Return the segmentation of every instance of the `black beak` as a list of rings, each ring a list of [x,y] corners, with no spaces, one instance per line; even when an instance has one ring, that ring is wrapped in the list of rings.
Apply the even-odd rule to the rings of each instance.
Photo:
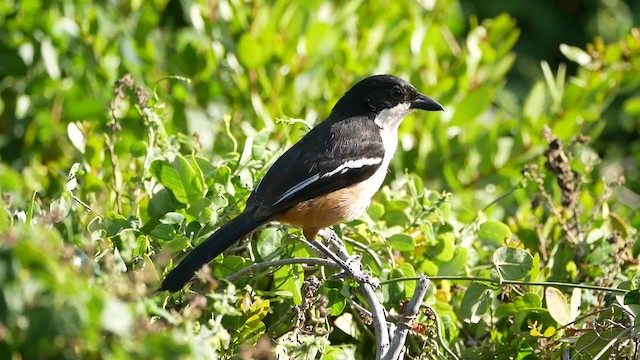
[[[418,98],[411,102],[410,108],[419,109],[429,111],[444,111],[443,106],[436,101],[424,95],[419,94]]]

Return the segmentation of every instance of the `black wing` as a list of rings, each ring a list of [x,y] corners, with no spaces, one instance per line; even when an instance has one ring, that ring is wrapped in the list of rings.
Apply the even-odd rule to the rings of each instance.
[[[300,202],[344,188],[369,178],[382,165],[384,154],[384,147],[380,133],[380,128],[368,119],[355,117],[337,122],[328,119],[315,127],[297,143],[283,154],[267,172],[247,201],[247,209],[255,208],[254,219],[259,220],[270,218]]]

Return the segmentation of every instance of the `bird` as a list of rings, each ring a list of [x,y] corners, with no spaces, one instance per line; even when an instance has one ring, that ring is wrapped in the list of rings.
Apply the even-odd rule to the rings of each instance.
[[[339,99],[326,119],[318,124],[278,158],[257,185],[248,198],[243,212],[222,226],[194,249],[176,266],[169,272],[163,281],[160,290],[178,291],[194,278],[196,272],[232,245],[257,228],[269,222],[277,221],[301,228],[304,236],[309,241],[314,240],[320,230],[361,216],[368,208],[372,198],[382,185],[388,171],[388,167],[397,147],[399,125],[406,116],[416,110],[433,111],[443,111],[443,107],[436,101],[422,94],[413,86],[403,79],[392,75],[383,74],[370,76],[358,82]]]

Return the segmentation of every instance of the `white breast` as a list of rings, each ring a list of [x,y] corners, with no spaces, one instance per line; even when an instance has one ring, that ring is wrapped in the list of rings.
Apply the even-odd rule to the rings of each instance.
[[[349,205],[350,215],[349,219],[354,219],[360,216],[366,211],[370,204],[371,199],[380,188],[384,181],[387,173],[390,162],[393,157],[397,147],[398,135],[398,128],[405,116],[412,112],[410,108],[410,104],[401,104],[393,108],[384,110],[376,117],[374,121],[380,128],[380,133],[385,149],[385,153],[381,164],[377,171],[369,178],[364,181],[353,186],[354,189],[360,192],[360,202]]]

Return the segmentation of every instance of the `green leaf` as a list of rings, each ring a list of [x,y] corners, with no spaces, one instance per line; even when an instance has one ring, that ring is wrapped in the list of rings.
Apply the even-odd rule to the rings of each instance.
[[[449,261],[443,262],[438,261],[438,268],[437,275],[445,276],[450,275],[455,275],[459,273],[467,264],[469,256],[467,248],[462,247],[458,247],[455,251],[453,258]]]
[[[533,265],[533,258],[529,253],[524,250],[510,247],[503,247],[496,250],[493,255],[493,260],[500,277],[505,280],[517,280],[522,279],[529,274]]]
[[[125,229],[130,228],[130,225],[127,219],[120,215],[115,213],[109,212],[106,216],[105,223],[108,237],[114,236],[120,232]]]
[[[519,312],[523,311],[534,310],[542,310],[542,300],[537,294],[531,293],[527,293],[522,296],[518,296],[514,301],[514,304]]]
[[[5,191],[12,191],[21,192],[24,185],[22,176],[16,171],[12,168],[0,162],[0,190]]]
[[[130,150],[133,156],[137,157],[141,157],[147,154],[148,149],[147,148],[147,144],[145,141],[141,140],[137,140],[132,143],[130,147]]]
[[[368,207],[367,213],[372,220],[374,221],[378,221],[384,215],[385,209],[383,205],[379,203],[375,202],[374,203],[373,202],[369,208]]]
[[[298,305],[302,304],[302,295],[301,290],[304,277],[304,272],[300,264],[298,264],[283,266],[276,271],[273,276],[274,278],[274,285],[276,289],[288,291],[292,294],[294,304]]]
[[[405,293],[405,286],[403,281],[395,281],[386,284],[382,286],[383,295],[385,304],[388,304],[395,307],[399,306],[401,300],[403,300],[406,298]],[[404,274],[402,270],[398,268],[391,270],[388,276],[388,280],[390,280],[404,277]]]
[[[361,331],[358,325],[354,320],[352,314],[348,312],[345,312],[337,318],[334,322],[335,326],[342,331],[355,339],[359,339]]]
[[[256,243],[256,248],[258,253],[263,260],[265,258],[282,247],[282,236],[279,231],[277,227],[270,227],[262,230],[259,235],[258,239]]]
[[[194,168],[195,162],[190,162],[181,155],[176,155],[173,160],[156,160],[151,163],[150,172],[159,182],[169,190],[180,203],[188,204],[197,200],[203,197],[205,192],[204,180],[198,168]]]
[[[523,115],[527,118],[535,122],[542,115],[546,108],[545,105],[545,101],[546,95],[544,82],[538,81],[533,87],[530,91],[528,96],[524,104],[523,111]]]
[[[213,177],[213,180],[215,184],[216,189],[218,193],[225,192],[235,196],[235,188],[232,183],[231,179],[232,173],[231,169],[226,165],[224,166],[220,166],[216,171]]]
[[[417,280],[409,280],[404,282],[404,289],[406,298],[410,298],[414,294],[417,283]],[[405,277],[416,277],[416,273],[414,268],[409,262],[405,262],[398,267],[402,272]]]
[[[208,209],[212,202],[209,198],[202,198],[190,204],[186,211],[187,213],[195,218],[199,218],[205,210],[206,209]]]
[[[481,87],[466,94],[466,95],[455,108],[455,112],[450,122],[451,125],[458,126],[463,126],[478,116],[490,106],[494,91],[486,87]]]
[[[225,256],[222,260],[218,260],[213,267],[213,273],[215,277],[223,278],[233,274],[237,272],[247,266],[250,265],[250,261],[240,256]]]
[[[159,191],[152,195],[149,201],[149,205],[147,209],[150,218],[158,218],[169,212],[179,209],[184,208],[185,204],[178,202],[168,189],[162,187]]]
[[[411,222],[408,216],[405,211],[399,210],[387,210],[384,214],[383,218],[389,227],[398,226],[404,227]]]
[[[405,234],[399,233],[393,235],[387,239],[388,244],[395,250],[400,251],[412,251],[416,246],[416,242],[414,238]]]
[[[163,250],[177,253],[178,252],[182,251],[190,247],[190,242],[189,238],[185,237],[181,237],[177,238],[174,238],[163,242],[162,245]]]
[[[353,345],[344,344],[342,345],[333,345],[329,346],[324,349],[324,353],[321,358],[323,360],[335,360],[356,359],[356,347]],[[357,327],[357,324],[352,324],[356,327]]]
[[[628,292],[624,295],[624,299],[623,301],[625,305],[629,305],[631,304],[636,305],[640,305],[640,290],[636,289]]]
[[[176,235],[176,231],[172,225],[166,224],[161,223],[154,228],[149,234],[150,237],[155,240],[166,240],[164,241],[172,240]]]
[[[505,239],[511,238],[511,232],[508,226],[500,222],[494,221],[487,221],[479,226],[478,238],[487,245],[502,246]]]
[[[545,298],[548,310],[551,316],[562,326],[566,325],[570,323],[574,320],[571,315],[570,309],[566,299],[562,292],[558,289],[553,287],[549,287],[545,289]]]
[[[336,46],[340,39],[338,34],[334,31],[332,31],[332,25],[323,22],[319,22],[312,25],[306,32],[306,50],[311,57],[322,57],[329,56],[333,53]]]
[[[185,217],[181,214],[176,212],[169,212],[164,215],[160,221],[164,224],[175,225],[180,225],[185,221]]]
[[[268,129],[264,129],[258,133],[253,140],[252,149],[252,155],[253,159],[259,160],[263,160],[266,156],[266,144],[271,134],[271,133]]]
[[[482,317],[491,307],[493,291],[488,286],[484,284],[474,282],[469,286],[462,299],[460,307],[462,318],[466,321],[472,323],[478,323]]]
[[[453,259],[454,255],[455,247],[455,235],[450,232],[439,234],[436,238],[436,244],[428,253],[433,254],[432,259],[446,263],[447,262]]]
[[[327,293],[327,297],[329,302],[328,306],[331,311],[331,316],[339,316],[343,312],[346,305],[346,301],[345,297],[341,294],[339,290],[334,289],[330,289]]]
[[[518,311],[514,303],[503,303],[499,305],[498,305],[493,313],[494,316],[499,317],[505,317],[515,315]]]

